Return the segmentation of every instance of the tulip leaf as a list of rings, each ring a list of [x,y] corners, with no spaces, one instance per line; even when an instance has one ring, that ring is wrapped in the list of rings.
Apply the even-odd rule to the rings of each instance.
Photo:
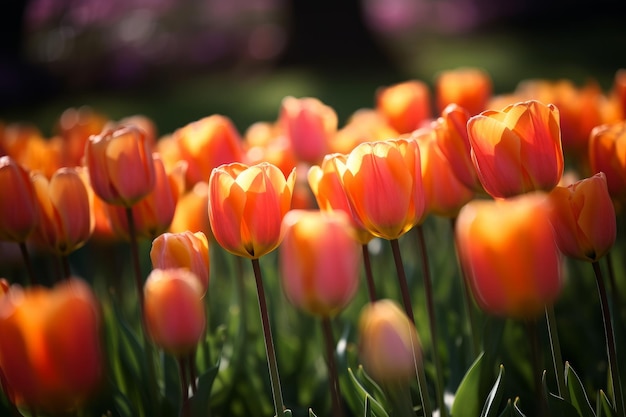
[[[566,361],[565,368],[565,378],[566,386],[570,395],[571,403],[579,413],[581,417],[595,417],[594,411],[590,404],[584,388],[578,376],[571,366]]]
[[[357,376],[368,392],[371,392],[373,397],[381,400],[385,398],[385,394],[380,387],[365,371],[362,365],[359,365],[357,371]]]
[[[285,409],[282,414],[283,416],[284,417],[292,417],[292,415],[293,415],[291,410],[289,409]]]
[[[364,417],[374,417],[374,415],[372,411],[370,401],[371,397],[367,396],[365,397],[364,406]]]
[[[495,383],[486,400],[483,407],[480,417],[495,417],[498,410],[499,406],[503,393],[503,389],[504,366],[500,365],[499,373]]]
[[[596,417],[616,417],[617,415],[610,401],[602,389],[598,392],[597,404]]]
[[[498,417],[526,417],[524,413],[520,410],[518,405],[519,401],[519,397],[517,397],[513,403],[511,400],[512,399],[508,399],[505,407]]]
[[[485,353],[481,352],[470,368],[468,370],[460,383],[455,395],[454,402],[451,409],[451,414],[456,417],[475,417],[481,415],[484,405],[483,399],[488,395],[489,386],[485,384],[488,376],[487,369],[488,365],[485,361]]]
[[[377,417],[388,417],[388,414],[383,407],[365,388],[357,378],[351,368],[348,368],[348,372],[350,376],[352,382],[352,386],[358,393],[363,399],[365,407],[366,412],[371,405],[371,415]]]
[[[310,407],[309,409],[309,417],[317,417],[317,416]]]
[[[120,391],[116,389],[113,395],[113,401],[115,409],[119,417],[132,417],[137,415],[136,411],[134,410],[133,405],[129,399]]]
[[[212,387],[219,370],[219,359],[218,362],[201,375],[198,380],[196,393],[190,398],[190,408],[192,416],[204,416],[208,415],[210,404],[211,393]]]

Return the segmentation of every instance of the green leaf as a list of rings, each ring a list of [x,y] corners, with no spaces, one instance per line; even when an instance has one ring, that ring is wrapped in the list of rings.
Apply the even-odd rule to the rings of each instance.
[[[374,417],[374,415],[371,408],[371,397],[367,396],[365,397],[364,406],[364,417]]]
[[[370,394],[356,377],[353,372],[351,368],[348,368],[348,372],[350,376],[352,382],[352,386],[359,394],[363,399],[365,407],[365,412],[367,413],[369,408],[368,401],[371,406],[371,415],[377,417],[389,417],[383,406]]]
[[[579,413],[581,417],[595,417],[595,414],[591,406],[583,386],[578,376],[571,366],[566,361],[565,368],[565,382],[571,399],[571,403]]]
[[[292,411],[289,409],[285,409],[283,412],[283,417],[292,417]]]
[[[503,393],[503,385],[502,383],[504,375],[504,366],[500,365],[499,373],[495,383],[487,398],[485,402],[481,413],[481,417],[496,417],[499,406]]]
[[[596,410],[597,417],[618,417],[610,401],[604,392],[601,389],[598,394],[597,403],[597,412]]]
[[[317,417],[317,416],[310,407],[309,409],[309,417]]]
[[[375,398],[384,405],[384,401],[386,397],[383,391],[379,385],[366,373],[362,365],[359,365],[357,371],[357,376],[359,380],[363,385],[366,390],[371,393],[374,398]]]
[[[137,415],[136,411],[133,406],[131,402],[121,391],[117,390],[113,394],[113,399],[114,407],[120,417],[132,417]]]
[[[190,399],[190,408],[192,416],[206,416],[208,412],[210,405],[211,390],[219,369],[219,359],[216,364],[201,375],[198,379],[197,389],[195,394]]]
[[[519,397],[518,397],[514,400],[513,407],[513,416],[516,417],[526,417],[519,407]]]
[[[491,374],[487,369],[489,364],[485,362],[485,353],[481,353],[469,369],[463,378],[456,392],[454,402],[451,409],[451,414],[455,417],[475,417],[481,415],[484,405],[483,399],[488,395],[489,385],[484,382],[491,378]]]

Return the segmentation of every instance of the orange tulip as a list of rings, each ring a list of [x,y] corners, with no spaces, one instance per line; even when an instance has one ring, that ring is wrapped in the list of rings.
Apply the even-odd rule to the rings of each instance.
[[[188,164],[186,179],[187,188],[191,188],[196,183],[200,181],[207,181],[213,169],[223,164],[243,161],[244,156],[240,134],[230,119],[226,116],[215,114],[190,123],[174,132],[173,137],[178,143],[182,157]]]
[[[509,105],[501,111],[488,110],[468,119],[467,126],[471,148],[471,155],[481,182],[486,192],[496,198],[504,198],[536,190],[549,191],[557,185],[562,175],[564,167],[558,109],[552,105],[545,105],[537,101],[532,100]]]
[[[478,68],[465,67],[451,70],[446,70],[437,74],[435,80],[436,99],[438,111],[441,112],[450,104],[456,104],[466,109],[470,115],[475,115],[485,110],[488,102],[492,95],[493,87],[491,78],[487,72]]]
[[[359,320],[359,355],[363,362],[366,372],[379,382],[392,382],[405,381],[415,377],[416,367],[422,366],[422,354],[421,345],[416,328],[403,311],[395,302],[386,299],[367,304],[361,312]]]
[[[148,335],[153,342],[165,351],[177,356],[182,356],[192,352],[203,336],[206,323],[206,319],[204,303],[202,298],[204,293],[199,278],[187,269],[154,269],[147,278],[144,288],[144,318]]]
[[[551,222],[554,227],[557,242],[561,252],[567,256],[591,262],[597,261],[610,250],[616,239],[616,222],[615,211],[607,187],[606,176],[602,173],[598,173],[593,176],[579,181],[566,187],[558,186],[550,193],[551,215]]]
[[[279,245],[281,238],[280,234],[282,218],[289,211],[295,183],[295,168],[287,179],[276,166],[266,163],[249,166],[239,163],[231,163],[214,169],[209,180],[209,197],[208,212],[213,235],[218,243],[226,250],[236,255],[252,259],[256,259],[272,251]]]
[[[406,133],[410,133],[420,127],[432,118],[432,114],[430,100],[430,91],[427,84],[418,80],[411,80],[381,88],[376,93],[376,108],[385,118],[391,127],[401,134]]]
[[[367,244],[374,236],[365,229],[359,221],[352,214],[349,201],[341,183],[334,159],[339,159],[344,165],[347,158],[347,155],[337,154],[329,154],[324,159],[321,166],[315,165],[309,169],[307,177],[309,185],[316,199],[319,208],[323,211],[327,211],[340,210],[348,214],[354,229],[357,241],[362,244]]]
[[[28,237],[34,230],[37,224],[38,218],[38,205],[34,187],[27,170],[18,164],[10,156],[2,156],[0,159],[0,240],[4,240],[22,243],[25,242]]]
[[[178,200],[184,189],[184,182],[186,166],[186,161],[180,161],[170,172],[166,172],[159,154],[152,154],[155,173],[155,185],[152,191],[140,201],[133,205],[131,209],[135,228],[137,236],[152,240],[169,228],[174,216]],[[124,207],[110,205],[107,207],[112,227],[116,234],[125,238],[129,237],[128,217]]]
[[[55,127],[55,130],[61,140],[61,162],[63,166],[72,167],[81,165],[86,143],[89,137],[101,133],[109,119],[103,115],[86,106],[78,108],[69,108],[64,111],[59,118]]]
[[[456,217],[460,209],[473,198],[474,193],[459,181],[452,171],[451,166],[441,150],[440,144],[442,137],[446,135],[445,128],[437,123],[433,123],[431,127],[419,129],[411,134],[411,139],[416,140],[420,148],[422,180],[425,199],[427,206],[427,211],[435,215],[452,218]]]
[[[208,199],[208,182],[199,182],[194,185],[192,189],[183,194],[180,198],[176,206],[176,210],[174,216],[170,225],[169,232],[176,233],[180,233],[185,231],[198,232],[203,232],[209,239],[213,238],[207,213]]]
[[[549,207],[546,194],[540,192],[534,192],[503,200],[474,200],[462,208],[457,219],[456,240],[460,261],[470,287],[479,306],[485,311],[491,314],[519,319],[534,318],[542,314],[545,306],[553,303],[559,294],[562,286],[560,271],[560,254],[554,237],[549,219]]]
[[[282,100],[279,116],[279,123],[296,156],[299,161],[311,164],[319,163],[329,149],[329,141],[337,131],[338,119],[334,110],[317,99],[309,97],[299,98],[288,96]]]
[[[615,74],[613,84],[612,91],[615,96],[618,103],[618,107],[620,108],[622,118],[626,118],[626,68],[619,68]]]
[[[257,122],[250,126],[246,132],[245,138],[247,147],[245,164],[254,165],[263,162],[267,162],[277,166],[286,177],[299,163],[291,144],[286,136],[281,133],[277,125],[263,122]]]
[[[601,125],[594,128],[590,136],[589,147],[589,156],[591,173],[605,172],[609,193],[613,199],[623,204],[626,199],[626,121],[616,123]]]
[[[15,286],[0,301],[0,365],[6,381],[6,388],[16,405],[27,405],[39,411],[54,413],[65,413],[79,408],[97,391],[103,378],[103,359],[100,330],[101,314],[94,294],[86,283],[76,278],[71,278],[50,289],[39,287],[31,287],[24,290]]]
[[[438,126],[437,130],[439,147],[449,164],[451,169],[460,182],[468,188],[479,194],[485,194],[484,190],[477,173],[471,155],[471,149],[467,129],[467,122],[470,117],[469,112],[463,108],[455,104],[450,104],[443,111],[441,115],[436,122]]]
[[[193,233],[189,231],[178,233],[163,233],[153,240],[150,255],[153,269],[170,269],[185,268],[193,272],[202,285],[204,292],[206,292],[209,282],[209,266],[210,268],[208,239],[204,233],[200,232]]]
[[[360,250],[353,236],[349,217],[345,212],[339,211],[324,213],[320,211],[304,210],[292,210],[283,218],[283,230],[284,238],[280,246],[280,266],[282,287],[288,299],[293,305],[310,314],[325,317],[332,317],[339,313],[351,301],[358,287]]]
[[[348,153],[354,149],[358,144],[365,142],[369,142],[398,137],[399,133],[388,124],[384,116],[379,112],[373,109],[363,108],[353,113],[344,127],[338,130],[330,144],[330,153]]]
[[[333,159],[354,216],[373,235],[391,240],[397,238],[422,221],[426,207],[422,185],[420,153],[417,143],[412,140],[397,139],[377,142],[368,142],[357,146],[348,156],[344,163],[338,158]]]
[[[91,236],[95,225],[95,221],[90,193],[84,179],[76,168],[60,168],[49,181],[42,173],[33,173],[32,178],[39,205],[39,218],[38,225],[32,237],[35,242],[61,257],[67,255],[83,246]]]
[[[110,204],[130,207],[150,193],[154,188],[156,178],[150,143],[147,137],[143,131],[133,125],[114,127],[105,130],[99,135],[92,135],[87,142],[85,149],[85,164],[89,171],[90,181],[94,191],[101,199]]]

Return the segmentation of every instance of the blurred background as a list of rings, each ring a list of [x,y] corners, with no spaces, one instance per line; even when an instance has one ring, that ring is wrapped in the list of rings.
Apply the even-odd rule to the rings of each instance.
[[[431,84],[438,71],[463,66],[483,67],[492,76],[496,94],[511,91],[522,79],[539,78],[552,79],[569,78],[580,85],[592,77],[608,90],[617,69],[626,66],[626,30],[620,0],[179,0],[4,0],[0,17],[0,121],[30,121],[47,134],[65,108],[87,105],[115,120],[140,113],[153,119],[162,135],[204,116],[217,113],[229,116],[241,131],[257,120],[276,120],[281,99],[286,95],[316,97],[336,109],[341,123],[359,107],[372,107],[376,88],[416,77]]]

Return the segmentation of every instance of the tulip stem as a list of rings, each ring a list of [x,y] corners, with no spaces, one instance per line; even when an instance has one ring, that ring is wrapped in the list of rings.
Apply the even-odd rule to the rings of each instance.
[[[335,357],[335,344],[332,329],[331,322],[328,317],[322,317],[322,327],[326,350],[331,391],[332,415],[335,417],[343,417],[343,408],[342,408],[340,391],[338,374]]]
[[[133,262],[134,272],[134,276],[141,314],[143,315],[144,300],[143,289],[143,278],[140,264],[135,224],[131,207],[127,207],[126,211],[128,227],[130,240],[131,254]]]
[[[619,308],[619,292],[615,278],[614,270],[613,265],[612,259],[610,251],[606,255],[606,260],[608,272],[609,281],[611,293],[611,297],[614,311]]]
[[[195,361],[196,353],[196,349],[194,349],[187,357],[187,362],[189,369],[189,380],[191,388],[192,395],[195,395],[197,390],[196,379],[196,366]]]
[[[553,306],[546,306],[545,311],[547,323],[547,327],[552,356],[559,396],[563,398],[566,402],[570,402],[569,392],[566,386],[565,380],[564,363],[562,357],[560,343],[559,339],[555,314]]]
[[[370,302],[374,303],[377,299],[370,259],[368,245],[366,244],[362,244],[362,253],[364,265],[365,274]]]
[[[466,282],[465,272],[460,261],[459,253],[455,238],[456,232],[456,216],[451,221],[452,232],[458,268],[460,272],[460,278],[464,299],[464,308],[466,312],[470,337],[472,344],[471,358],[475,358],[480,349],[478,335],[478,333],[475,329],[475,322],[474,315],[473,300]]]
[[[179,372],[181,387],[181,415],[185,417],[190,415],[189,405],[188,398],[189,400],[188,391],[188,384],[186,372],[185,370],[186,366],[186,359],[183,355],[178,358],[178,364]]]
[[[28,286],[33,285],[38,285],[39,283],[34,272],[30,258],[27,246],[25,242],[20,242],[19,245],[27,273],[26,283]]]
[[[403,381],[395,381],[390,383],[385,384],[385,390],[392,404],[394,415],[401,417],[415,417],[416,415],[412,402],[409,386]]]
[[[600,266],[597,260],[592,263],[595,276],[601,305],[603,322],[606,340],[608,358],[610,365],[612,388],[614,404],[618,416],[622,417],[626,416],[625,411],[622,387],[616,353],[616,346],[612,321],[609,309],[606,289],[604,283]]]
[[[69,279],[71,275],[71,270],[69,262],[69,259],[67,255],[61,255],[60,258],[61,263],[62,267],[62,272],[63,276],[62,279]]]
[[[542,376],[544,372],[541,359],[541,354],[539,346],[539,342],[537,332],[537,324],[535,320],[529,320],[525,322],[526,326],[526,330],[531,343],[531,354],[533,381],[533,387],[539,409],[537,411],[539,416],[544,417],[548,417],[546,399],[542,392]]]
[[[276,357],[271,330],[262,279],[260,266],[258,258],[252,259],[252,263],[257,289],[258,302],[259,306],[265,343],[269,371],[275,411],[276,417],[281,417],[285,409],[283,401],[279,375]]]
[[[398,239],[391,239],[390,241],[391,245],[401,291],[405,311],[413,326],[415,326],[415,320],[413,315],[413,311],[409,293],[409,290],[401,256]],[[432,412],[429,399],[425,374],[422,366],[415,363],[420,395],[424,411],[424,415],[428,417],[432,416]]]
[[[419,248],[422,261],[421,263],[422,267],[424,287],[425,292],[431,339],[431,344],[436,371],[437,385],[437,395],[440,412],[440,416],[447,417],[447,409],[444,401],[443,378],[443,373],[439,355],[437,326],[432,285],[427,250],[422,226],[418,225],[416,228],[419,244]]]

